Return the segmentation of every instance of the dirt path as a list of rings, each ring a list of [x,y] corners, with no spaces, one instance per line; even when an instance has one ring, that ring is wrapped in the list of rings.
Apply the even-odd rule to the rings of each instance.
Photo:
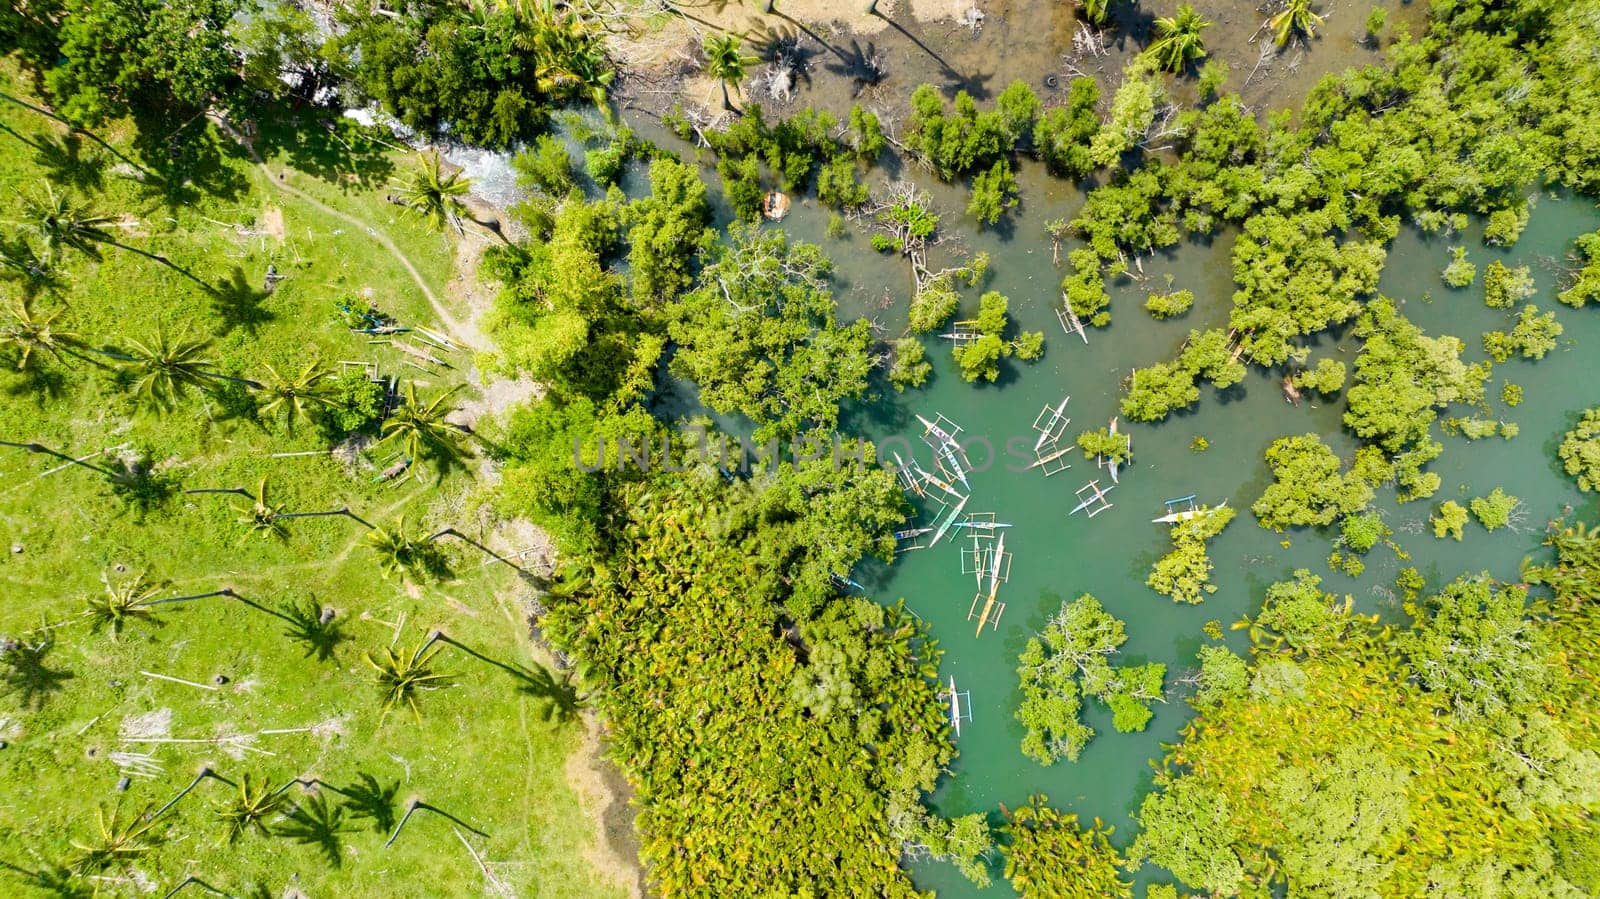
[[[403,251],[378,227],[358,217],[329,206],[311,195],[287,182],[290,168],[275,174],[250,141],[221,116],[211,115],[209,119],[247,151],[273,187],[299,199],[327,215],[363,230],[404,267],[426,299],[448,335],[458,342],[477,350],[489,350],[482,336],[475,327],[469,328],[452,315]]]

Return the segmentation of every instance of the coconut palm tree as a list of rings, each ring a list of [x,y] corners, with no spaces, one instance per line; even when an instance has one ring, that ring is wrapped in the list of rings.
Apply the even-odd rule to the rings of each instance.
[[[703,47],[707,59],[706,73],[718,80],[721,85],[725,109],[734,110],[728,88],[731,82],[736,93],[746,73],[746,66],[755,63],[756,59],[743,53],[741,38],[726,34],[713,34],[706,37]]]
[[[1201,32],[1213,24],[1206,20],[1187,2],[1179,6],[1176,16],[1157,18],[1155,22],[1156,39],[1146,51],[1155,59],[1160,67],[1168,71],[1177,72],[1208,54],[1201,41]]]
[[[281,522],[292,518],[344,516],[370,528],[371,524],[355,514],[347,507],[325,510],[305,511],[285,511],[282,506],[269,501],[268,478],[262,478],[256,491],[252,492],[242,487],[226,488],[194,488],[185,490],[185,494],[229,494],[244,498],[248,503],[235,503],[239,522],[247,527],[245,538],[253,533],[268,537],[286,538],[287,532]]]
[[[56,328],[55,324],[65,310],[59,309],[47,314],[35,313],[30,296],[12,302],[7,310],[10,317],[9,323],[0,328],[0,344],[12,347],[18,354],[17,371],[25,370],[35,351],[43,352],[61,362],[67,354],[78,355],[73,351],[83,343],[76,334],[68,330]]]
[[[418,699],[421,692],[447,686],[451,676],[434,671],[432,663],[440,648],[425,638],[411,653],[396,653],[392,647],[384,647],[378,654],[366,653],[364,658],[376,673],[377,681],[382,691],[381,706],[384,719],[396,707],[404,705],[410,709],[419,724],[421,720]]]
[[[325,382],[332,377],[332,371],[318,358],[314,358],[297,373],[286,376],[281,374],[270,364],[263,365],[267,374],[262,380],[262,391],[269,396],[268,401],[258,407],[258,414],[272,419],[281,412],[285,420],[286,430],[292,437],[296,421],[300,416],[308,417],[313,406],[326,406],[330,402]]]
[[[1315,32],[1325,19],[1311,10],[1311,0],[1287,0],[1285,8],[1269,20],[1269,26],[1274,30],[1276,44],[1280,47],[1285,47],[1297,34],[1308,40],[1315,36]]]
[[[104,593],[86,597],[85,617],[90,619],[91,631],[96,632],[109,626],[114,641],[126,624],[135,621],[150,621],[154,619],[155,607],[166,604],[187,602],[220,596],[242,599],[230,587],[197,594],[155,599],[156,594],[166,587],[167,583],[146,583],[142,572],[123,584],[113,586],[109,574],[103,573]],[[246,604],[262,607],[243,599]]]
[[[415,535],[407,531],[405,515],[401,515],[393,529],[374,527],[364,536],[363,542],[377,554],[382,576],[386,579],[397,572],[403,576],[426,577],[438,573],[442,567],[442,559],[438,549],[432,542],[431,538]]]
[[[100,246],[108,246],[136,254],[161,264],[193,281],[208,291],[214,290],[210,285],[162,255],[125,244],[117,240],[108,229],[116,221],[113,217],[96,212],[88,203],[76,201],[68,191],[59,190],[47,180],[42,182],[43,190],[24,197],[22,206],[23,218],[20,224],[37,235],[46,246],[46,259],[53,263],[58,253],[69,248],[97,260],[101,258]]]
[[[248,498],[250,503],[236,503],[235,507],[238,512],[238,521],[246,527],[246,537],[251,534],[257,534],[265,538],[275,538],[282,539],[287,537],[287,529],[281,521],[282,507],[271,503],[268,496],[268,479],[264,477],[260,480],[256,493]]]
[[[614,79],[615,70],[605,55],[603,41],[598,31],[568,7],[557,12],[553,4],[547,2],[527,7],[519,5],[515,11],[519,19],[527,23],[522,33],[527,35],[526,45],[535,55],[537,84],[541,92],[556,98],[585,93],[608,120],[611,114],[607,101],[607,92]]]
[[[235,377],[208,370],[216,362],[205,355],[211,344],[210,339],[184,337],[170,339],[163,329],[158,328],[152,337],[145,340],[129,339],[128,344],[132,351],[120,357],[135,375],[132,386],[137,399],[159,411],[168,412],[189,387],[202,387],[210,380],[221,380],[240,384],[255,389],[262,389],[263,385],[253,380]]]
[[[392,199],[404,208],[419,216],[432,228],[439,231],[452,228],[459,233],[463,233],[462,220],[468,220],[493,233],[509,245],[509,240],[501,230],[498,222],[481,220],[470,215],[464,199],[470,191],[471,180],[458,171],[446,173],[440,156],[437,152],[419,155],[420,166],[407,176],[393,183],[396,194]]]
[[[462,429],[445,419],[455,409],[445,403],[462,385],[456,385],[425,404],[417,398],[415,382],[407,382],[404,402],[383,423],[381,429],[381,441],[396,439],[403,445],[405,455],[413,459],[432,458],[439,464],[441,480],[445,468],[462,454]]]
[[[123,474],[112,469],[92,464],[82,459],[74,458],[61,451],[36,443],[26,443],[0,440],[0,446],[4,446],[22,449],[32,453],[47,455],[60,459],[70,464],[79,466],[114,479],[119,478]]]
[[[147,583],[142,573],[120,584],[113,584],[108,573],[102,573],[104,592],[86,597],[86,610],[84,614],[89,620],[92,633],[109,628],[112,640],[117,640],[125,626],[132,622],[152,621],[155,613],[149,604],[165,585],[158,583]]]
[[[154,831],[158,820],[147,814],[140,814],[127,818],[121,817],[120,810],[115,808],[108,814],[102,805],[96,811],[97,833],[88,843],[72,842],[74,849],[68,867],[78,875],[95,874],[110,867],[129,864],[149,852],[160,841]]]
[[[431,228],[442,231],[449,226],[461,231],[460,219],[467,214],[463,197],[467,195],[471,182],[458,172],[445,173],[438,152],[419,154],[419,166],[407,176],[392,185],[398,193],[397,199],[403,207],[421,217]]]
[[[282,789],[274,788],[264,779],[258,779],[246,771],[235,786],[235,792],[228,798],[215,805],[216,816],[224,823],[226,843],[233,844],[248,831],[253,830],[264,836],[269,834],[265,823],[268,818],[281,810],[287,801]]]

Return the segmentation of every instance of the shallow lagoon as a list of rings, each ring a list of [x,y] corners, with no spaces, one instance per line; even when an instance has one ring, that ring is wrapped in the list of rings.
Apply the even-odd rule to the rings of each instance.
[[[1471,570],[1514,579],[1521,559],[1538,550],[1545,522],[1571,505],[1579,517],[1596,520],[1600,502],[1581,494],[1559,468],[1554,448],[1583,408],[1600,403],[1595,350],[1600,344],[1600,314],[1561,306],[1553,297],[1572,237],[1600,226],[1600,215],[1588,202],[1546,195],[1516,248],[1484,248],[1479,227],[1445,240],[1406,231],[1393,244],[1380,289],[1429,335],[1454,334],[1466,342],[1468,361],[1482,360],[1481,333],[1508,326],[1508,312],[1484,306],[1481,283],[1451,291],[1438,277],[1454,244],[1465,245],[1480,271],[1493,259],[1532,266],[1540,292],[1531,302],[1556,312],[1566,331],[1545,360],[1498,363],[1485,394],[1491,417],[1520,424],[1522,434],[1511,440],[1443,436],[1444,454],[1430,466],[1444,482],[1432,499],[1397,505],[1392,487],[1380,489],[1377,504],[1409,561],[1381,545],[1368,554],[1365,574],[1353,579],[1328,568],[1332,535],[1302,528],[1280,534],[1260,528],[1248,509],[1270,479],[1262,454],[1275,437],[1316,431],[1347,460],[1357,443],[1341,429],[1343,395],[1288,406],[1280,391],[1281,372],[1253,368],[1243,383],[1222,392],[1203,386],[1199,405],[1158,425],[1128,425],[1136,458],[1109,497],[1114,507],[1091,519],[1069,513],[1079,486],[1109,477],[1074,449],[1071,468],[1047,478],[1006,458],[971,476],[972,496],[965,512],[995,512],[1014,558],[999,597],[1007,605],[998,627],[976,635],[968,617],[975,581],[960,569],[965,537],[902,555],[892,566],[862,565],[855,577],[882,601],[901,597],[929,623],[945,652],[940,675],[970,694],[971,719],[956,742],[961,754],[933,801],[948,816],[983,810],[999,825],[998,808],[1043,792],[1058,806],[1117,826],[1117,842],[1125,844],[1135,830],[1130,816],[1151,786],[1151,765],[1192,716],[1178,680],[1193,671],[1205,621],[1217,618],[1225,627],[1257,609],[1267,585],[1303,567],[1323,577],[1326,588],[1353,596],[1358,609],[1403,621],[1392,587],[1398,569],[1415,565],[1433,587]],[[926,467],[932,462],[913,414],[943,414],[1002,453],[1012,437],[1031,449],[1035,415],[1069,394],[1067,440],[1115,415],[1130,370],[1172,357],[1190,329],[1225,326],[1232,290],[1229,235],[1143,261],[1144,281],[1123,280],[1113,292],[1112,326],[1090,332],[1090,345],[1064,334],[1053,313],[1060,279],[1042,223],[1074,213],[1082,195],[1029,166],[1021,179],[1025,204],[1007,235],[965,232],[961,249],[991,254],[991,278],[967,297],[962,312],[971,315],[981,288],[1001,291],[1020,327],[1046,332],[1046,355],[1035,364],[1011,362],[995,386],[962,382],[944,339],[925,339],[937,372],[927,387],[856,409],[847,426],[891,447],[910,445]],[[1067,598],[1091,592],[1128,625],[1121,660],[1165,662],[1169,697],[1144,733],[1117,734],[1099,703],[1087,700],[1085,719],[1098,733],[1078,761],[1044,767],[1021,754],[1015,661],[1025,642]],[[1242,512],[1210,546],[1217,592],[1197,607],[1175,603],[1144,585],[1151,563],[1169,549],[1168,527],[1152,523],[1167,499],[1191,494],[1210,505],[1224,500]],[[867,315],[895,336],[903,329],[911,276],[901,260],[872,253],[859,231],[840,241],[821,236],[821,213],[803,208],[783,224],[792,237],[819,241],[839,264],[841,316]],[[1434,538],[1425,521],[1441,501],[1484,495],[1498,485],[1523,500],[1527,513],[1520,532],[1490,534],[1473,522],[1461,543]],[[1187,315],[1157,323],[1142,307],[1145,294],[1166,288],[1169,273],[1174,287],[1194,290],[1197,304]],[[917,884],[952,897],[978,894],[951,866],[924,862],[914,867]],[[1331,354],[1353,367],[1360,341],[1340,331],[1319,337],[1312,358]],[[959,221],[965,194],[944,188],[933,194],[947,224]],[[1507,380],[1525,387],[1524,403],[1508,410],[1499,397]],[[1009,895],[997,863],[991,895]],[[1188,448],[1197,435],[1211,443],[1203,454]],[[1229,632],[1228,643],[1244,651],[1243,633]],[[1440,416],[1479,414],[1456,405]]]

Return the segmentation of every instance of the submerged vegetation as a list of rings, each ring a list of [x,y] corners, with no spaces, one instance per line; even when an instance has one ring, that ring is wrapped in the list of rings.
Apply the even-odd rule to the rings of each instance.
[[[1079,3],[1072,52],[1042,80],[988,85],[872,4],[893,54],[767,5],[751,28],[719,4],[407,1],[392,5],[52,0],[0,8],[0,397],[9,605],[0,615],[0,765],[18,785],[0,817],[0,877],[49,894],[109,892],[621,894],[628,879],[662,895],[921,895],[920,863],[945,862],[980,889],[999,871],[1026,897],[1177,895],[1585,896],[1600,893],[1600,745],[1595,736],[1600,536],[1564,509],[1519,569],[1441,579],[1420,559],[1358,597],[1335,585],[1407,555],[1409,534],[1452,554],[1523,536],[1536,498],[1520,477],[1448,487],[1431,465],[1451,442],[1466,452],[1554,451],[1580,491],[1600,491],[1600,409],[1569,409],[1553,435],[1527,365],[1554,365],[1600,301],[1600,232],[1563,237],[1555,257],[1511,256],[1544,192],[1600,190],[1595,2],[1434,0],[1426,26],[1375,7],[1354,39],[1367,61],[1319,80],[1296,110],[1261,104],[1257,70],[1327,48],[1334,9],[1305,0],[1270,3],[1248,41],[1188,4]],[[1171,550],[1138,558],[1127,594],[1102,605],[1060,558],[1048,608],[1013,610],[1039,632],[1003,652],[1018,681],[977,700],[1021,724],[1024,757],[1086,771],[1100,713],[1122,734],[1182,734],[1127,801],[1138,830],[1128,835],[1026,790],[1022,805],[977,807],[950,782],[964,703],[920,596],[897,597],[881,569],[918,543],[935,487],[940,537],[1011,527],[967,508],[967,476],[896,480],[870,438],[904,425],[903,399],[948,371],[1011,416],[1012,381],[1047,376],[1122,378],[1117,419],[1077,433],[1095,500],[1134,475],[1131,438],[1202,403],[1242,400],[1262,372],[1290,403],[1324,407],[1321,432],[1283,424],[1247,447],[1210,419],[1179,460],[1250,468],[1254,541],[1330,542],[1329,578],[1269,555],[1217,572],[1209,552],[1243,537],[1226,503],[1166,518]],[[1045,175],[1072,181],[1084,200],[1044,226],[1057,271],[1043,296],[995,281],[986,247],[1011,239]],[[1037,320],[1060,319],[1069,354],[1133,298],[1173,340],[1104,374],[1046,359]],[[1232,292],[1224,311],[1207,281],[1145,273],[1183,241],[1216,242]],[[492,216],[455,160],[495,149],[525,199]],[[580,770],[602,736],[630,822],[596,822]],[[1392,289],[1384,270],[1409,228],[1429,285],[1422,297]],[[820,73],[857,82],[836,109],[778,108]],[[699,88],[672,65],[623,79],[624,60],[679,45]],[[1430,303],[1496,318],[1480,336],[1441,333]],[[1200,626],[1191,606],[1245,598],[1261,601],[1225,638],[1222,614]],[[1154,602],[1197,629],[1147,640],[1137,602]],[[1038,465],[1073,454],[1061,425],[1035,423]],[[829,258],[836,244],[902,274],[889,286]],[[643,872],[599,871],[600,834],[610,834]],[[1235,76],[1223,56],[1238,42],[1261,46],[1257,69]],[[998,588],[1010,554],[970,541]],[[634,115],[659,94],[662,128]],[[885,83],[890,61],[919,75]]]

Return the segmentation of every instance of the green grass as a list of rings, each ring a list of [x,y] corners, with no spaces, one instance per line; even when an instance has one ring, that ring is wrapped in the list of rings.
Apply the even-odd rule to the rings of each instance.
[[[383,719],[380,689],[363,653],[414,644],[435,626],[496,661],[532,665],[521,586],[507,569],[457,541],[443,541],[454,574],[440,583],[418,586],[383,580],[358,524],[343,518],[290,520],[283,541],[247,535],[229,496],[181,494],[186,487],[247,487],[269,477],[275,501],[293,510],[349,506],[372,523],[389,526],[403,510],[417,528],[450,526],[483,535],[470,478],[458,471],[439,484],[428,470],[395,487],[371,481],[392,450],[381,446],[354,472],[327,455],[272,459],[268,454],[325,448],[328,440],[306,425],[291,436],[198,393],[161,418],[136,409],[116,371],[46,360],[37,374],[0,373],[0,439],[42,442],[76,456],[124,444],[150,460],[171,489],[143,506],[113,492],[107,479],[76,466],[45,476],[56,461],[0,447],[0,635],[56,639],[37,669],[1,668],[0,749],[0,860],[28,869],[62,860],[96,829],[96,809],[120,805],[124,817],[165,803],[205,765],[229,779],[313,777],[343,788],[369,775],[393,790],[394,816],[414,797],[449,812],[488,836],[463,835],[514,895],[595,896],[617,892],[584,861],[596,831],[565,779],[566,758],[582,741],[581,726],[543,719],[546,704],[511,675],[447,645],[436,662],[454,681],[422,698],[420,726],[403,707]],[[372,237],[275,188],[249,159],[212,135],[218,157],[181,199],[84,161],[63,169],[104,211],[132,216],[124,241],[161,254],[211,284],[237,277],[245,287],[219,302],[181,275],[144,258],[108,247],[101,262],[69,257],[65,288],[37,305],[67,310],[60,323],[100,347],[164,330],[212,337],[219,370],[249,377],[268,364],[293,370],[310,359],[375,361],[383,373],[417,380],[425,397],[462,379],[471,359],[455,353],[452,370],[433,377],[402,364],[399,352],[352,334],[331,316],[334,301],[366,294],[403,323],[439,325],[413,279]],[[207,780],[159,823],[160,843],[110,879],[78,882],[108,895],[137,894],[141,877],[162,893],[191,874],[234,894],[256,884],[276,895],[289,886],[317,896],[421,896],[481,891],[486,878],[446,818],[420,811],[390,849],[373,821],[345,814],[339,832],[324,844],[248,832],[230,846],[214,806],[235,794],[226,784]],[[441,298],[452,263],[451,242],[404,219],[383,199],[385,157],[365,155],[366,177],[336,171],[321,125],[308,119],[296,133],[322,140],[299,145],[273,134],[273,173],[289,160],[329,175],[292,174],[289,183],[387,232]],[[162,596],[230,588],[262,606],[304,602],[332,606],[343,637],[324,658],[285,634],[286,622],[224,597],[160,607],[153,621],[131,621],[116,641],[83,620],[84,598],[140,572],[171,584]],[[17,218],[18,191],[36,190],[44,170],[32,147],[0,133],[0,221]],[[129,742],[125,724],[170,709],[167,739],[199,741],[244,734],[238,742]],[[63,128],[6,104],[0,122],[34,139],[61,139]],[[147,753],[151,773],[118,792],[125,753]],[[258,295],[268,263],[287,276],[270,295]],[[281,211],[283,236],[235,231],[259,231]],[[150,677],[145,671],[217,687],[210,690]],[[23,879],[0,872],[6,895]],[[6,282],[0,296],[12,300],[20,291]]]

